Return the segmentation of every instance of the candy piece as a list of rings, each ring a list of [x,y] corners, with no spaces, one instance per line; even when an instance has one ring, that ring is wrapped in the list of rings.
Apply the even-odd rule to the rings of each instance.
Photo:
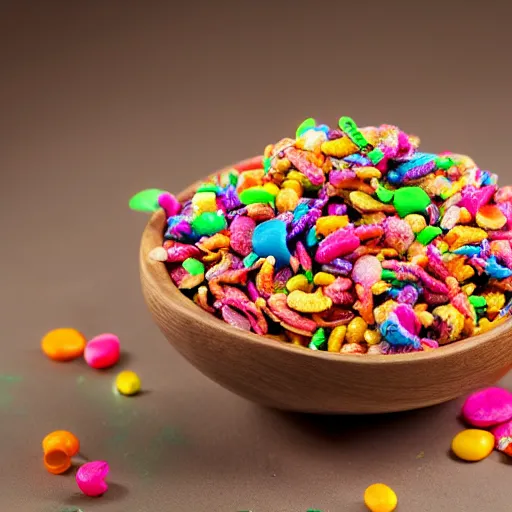
[[[476,214],[476,222],[478,226],[484,229],[491,230],[496,230],[500,229],[507,223],[507,219],[498,206],[494,205],[485,205],[480,207]]]
[[[348,216],[344,215],[329,215],[318,219],[315,226],[316,234],[325,237],[339,229],[347,226],[349,222]]]
[[[167,250],[163,247],[156,247],[149,252],[148,256],[151,260],[161,262],[166,262],[168,259],[168,254]]]
[[[424,212],[427,207],[431,202],[430,198],[424,190],[419,187],[402,187],[395,191],[393,199],[393,204],[399,216],[403,218],[407,215],[418,212]]]
[[[510,456],[512,456],[512,420],[511,420],[492,429],[491,431],[495,438],[495,445],[496,449],[505,453]]]
[[[152,213],[158,210],[160,206],[159,201],[159,197],[166,191],[158,189],[147,189],[139,192],[130,198],[129,203],[129,208],[135,211],[148,213]]]
[[[230,241],[230,246],[234,251],[243,256],[248,256],[252,251],[252,237],[257,223],[252,219],[248,217],[239,216],[234,219],[230,227],[231,236]]]
[[[364,334],[367,329],[368,325],[361,317],[356,317],[347,325],[346,339],[347,343],[362,343],[364,340]]]
[[[331,274],[324,272],[319,272],[314,276],[313,283],[317,286],[327,286],[335,282],[336,278],[333,274]]]
[[[204,274],[205,270],[204,264],[198,260],[194,258],[187,258],[182,264],[183,268],[190,274],[194,276],[200,274]]]
[[[335,140],[331,140],[324,142],[321,146],[321,150],[324,154],[340,158],[356,153],[358,149],[357,145],[352,142],[349,137],[343,137]]]
[[[319,350],[323,349],[326,342],[326,338],[324,329],[323,328],[319,328],[314,334],[311,339],[311,341],[309,345],[309,348],[315,350]]]
[[[261,257],[274,256],[278,267],[284,266],[289,264],[291,256],[286,243],[286,237],[287,231],[285,223],[278,219],[272,219],[258,225],[255,229],[252,236],[252,241],[253,251]]]
[[[71,457],[77,454],[80,448],[79,440],[71,433],[67,431],[61,430],[52,432],[45,437],[42,442],[42,446],[44,454],[44,464],[46,469],[53,474],[61,474],[68,470],[71,466]]]
[[[210,236],[226,228],[226,220],[223,214],[219,213],[209,212],[205,212],[197,216],[192,222],[192,228],[197,235],[204,236],[202,235]]]
[[[141,389],[141,382],[139,377],[134,371],[125,370],[118,374],[116,378],[115,385],[117,389],[121,394],[129,396],[137,394]]]
[[[241,192],[239,196],[241,203],[246,205],[258,203],[270,203],[274,201],[274,196],[263,187],[261,186],[257,186],[248,188]]]
[[[348,227],[346,228],[340,229],[329,235],[321,241],[315,256],[315,260],[319,263],[329,263],[339,257],[350,253],[359,247],[360,241],[358,237],[354,234],[353,228]]]
[[[84,358],[87,364],[93,368],[100,369],[111,367],[117,363],[120,357],[120,344],[119,339],[115,334],[106,333],[97,336],[91,339],[87,344],[84,351]]]
[[[86,344],[86,338],[77,330],[70,328],[60,328],[48,332],[43,338],[41,342],[42,351],[51,359],[57,361],[69,361],[79,357],[83,354]]]
[[[328,297],[323,295],[322,289],[320,288],[313,294],[299,290],[295,290],[290,293],[287,298],[287,303],[290,308],[303,313],[318,313],[329,309],[332,305],[332,300]]]
[[[398,500],[396,493],[391,488],[384,484],[380,483],[370,485],[365,491],[364,496],[364,502],[367,508],[372,512],[392,512],[397,508]]]
[[[395,210],[391,205],[387,205],[376,200],[372,197],[366,193],[361,191],[355,191],[350,193],[349,197],[353,207],[357,210],[362,213],[387,212],[391,213]]]
[[[442,229],[436,226],[426,226],[422,231],[417,234],[416,240],[422,244],[427,245],[431,243],[435,238],[442,234]]]
[[[174,216],[180,213],[182,207],[177,198],[173,195],[167,192],[163,192],[163,193],[159,195],[157,200],[160,207],[164,209],[166,217],[167,218]]]
[[[456,226],[445,235],[445,240],[449,245],[450,251],[453,251],[466,245],[477,244],[488,238],[488,234],[483,229],[465,226]]]
[[[293,211],[297,206],[299,201],[299,197],[295,190],[291,188],[284,188],[280,190],[275,199],[277,211],[281,213],[289,211]]]
[[[206,191],[204,192],[196,192],[192,199],[192,204],[195,215],[199,215],[205,212],[216,212],[218,208],[217,207],[217,203],[216,196],[215,192]]]
[[[361,148],[366,148],[369,144],[364,135],[360,132],[355,123],[351,118],[347,116],[342,116],[339,120],[338,124],[340,128],[355,144]]]
[[[461,459],[470,462],[474,462],[482,460],[489,456],[492,452],[495,444],[495,439],[493,435],[485,430],[472,429],[468,429],[458,433],[452,441],[451,447],[454,454]]]
[[[315,119],[311,118],[307,118],[299,125],[296,131],[296,139],[300,138],[303,134],[309,130],[313,129],[316,125],[316,123]]]
[[[462,415],[466,422],[472,426],[485,428],[502,423],[512,419],[512,393],[503,388],[495,387],[490,387],[471,394],[466,400],[462,408]]]
[[[86,495],[92,497],[97,497],[107,492],[108,486],[105,481],[104,481],[109,472],[109,466],[107,462],[103,461],[94,461],[83,464],[78,470],[76,474],[76,482],[81,491]]]
[[[347,329],[346,325],[340,325],[335,327],[334,327],[328,339],[328,346],[327,350],[330,352],[340,352],[342,346],[345,338]]]

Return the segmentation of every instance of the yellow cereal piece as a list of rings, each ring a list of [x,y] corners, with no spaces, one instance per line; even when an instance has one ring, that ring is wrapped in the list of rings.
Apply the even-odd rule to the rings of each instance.
[[[319,288],[315,293],[307,293],[300,290],[295,290],[289,293],[287,297],[287,305],[292,309],[304,313],[319,313],[328,310],[332,305],[332,301],[330,298],[323,295],[322,288]]]
[[[317,234],[325,237],[337,230],[345,227],[349,224],[349,220],[347,215],[328,215],[330,216],[320,217],[316,222],[315,228]]]
[[[372,213],[362,214],[360,224],[368,225],[371,224],[378,224],[382,222],[386,219],[386,214],[382,212],[376,212]]]
[[[380,332],[381,331],[366,329],[364,333],[364,342],[365,340],[368,345],[374,345],[378,344],[381,340],[382,336]]]
[[[441,341],[439,340],[440,345],[448,342],[457,340],[460,336],[464,327],[464,316],[451,304],[446,305],[438,306],[432,311],[434,318],[438,317],[442,320],[447,323],[450,329],[449,339]]]
[[[501,211],[497,205],[485,205],[480,208],[476,214],[475,220],[478,226],[484,229],[489,230],[496,230],[500,229],[507,223],[507,219]]]
[[[368,213],[383,212],[390,211],[390,205],[387,205],[375,199],[367,193],[359,191],[352,191],[349,195],[350,200],[354,208],[359,211]]]
[[[377,179],[381,178],[382,174],[377,168],[373,167],[359,167],[355,169],[355,170],[357,178],[364,179],[378,178]]]
[[[302,173],[298,171],[294,170],[293,170],[289,172],[288,173],[286,177],[287,180],[294,180],[299,182],[304,188],[308,189],[312,187],[312,185],[308,178]]]
[[[464,293],[468,296],[471,296],[474,292],[476,288],[476,284],[472,283],[468,283],[461,288]]]
[[[404,219],[409,225],[414,233],[416,234],[423,230],[426,226],[426,222],[425,218],[421,215],[417,214],[410,214],[406,216],[405,215]]]
[[[347,330],[347,326],[341,325],[342,326],[337,326],[332,330],[330,335],[328,339],[328,346],[327,350],[330,352],[340,352],[342,346],[344,342]]]
[[[420,313],[428,310],[428,305],[425,303],[418,303],[413,308],[415,313],[418,314]]]
[[[460,212],[459,223],[462,224],[469,224],[472,220],[472,216],[470,212],[464,207],[462,207]]]
[[[482,460],[489,456],[494,449],[495,439],[493,434],[487,431],[478,429],[468,429],[460,432],[453,438],[451,446],[453,452],[456,456],[465,461],[474,462]]]
[[[394,249],[390,248],[382,248],[384,249],[380,250],[376,257],[380,260],[378,261],[382,261],[385,259],[395,258],[398,256],[398,252]]]
[[[199,214],[207,212],[216,212],[218,208],[217,205],[215,192],[205,192],[197,192],[192,198],[192,205],[195,213],[199,215]]]
[[[286,179],[281,185],[282,188],[290,188],[294,190],[300,198],[303,196],[304,189],[300,182],[296,180],[292,179]]]
[[[475,321],[471,318],[465,318],[465,321],[463,331],[463,336],[466,337],[470,337],[474,335],[475,335],[476,330],[476,326]]]
[[[382,324],[386,320],[389,315],[399,304],[395,301],[389,299],[379,306],[374,309],[374,316],[375,320],[378,324]]]
[[[140,379],[136,373],[132,371],[121,371],[116,378],[115,384],[117,389],[121,394],[129,396],[137,394],[141,389],[141,383]]]
[[[372,512],[392,512],[397,508],[398,500],[396,493],[391,488],[384,484],[380,483],[377,483],[370,486],[365,490],[364,497],[364,502],[367,508]]]
[[[453,256],[445,260],[445,264],[450,273],[460,282],[463,282],[471,278],[475,274],[475,270],[469,265],[465,265],[466,257],[461,255],[453,255]]]
[[[449,245],[449,249],[453,251],[465,245],[472,244],[478,244],[488,237],[487,232],[480,228],[458,225],[451,229],[445,236],[445,240]]]
[[[497,314],[501,311],[505,305],[506,300],[504,294],[500,292],[490,292],[483,295],[487,303],[487,314],[492,317]]]
[[[316,286],[327,286],[331,284],[335,281],[336,277],[334,275],[324,272],[318,272],[314,277],[313,281]]]
[[[302,274],[298,274],[289,279],[286,284],[286,287],[289,292],[292,292],[296,290],[300,290],[306,292],[311,291],[312,287],[308,280],[306,276]]]
[[[289,159],[287,158],[284,158],[280,159],[276,159],[274,163],[274,168],[280,172],[285,172],[291,168],[291,163]]]
[[[392,286],[391,284],[385,281],[378,281],[378,282],[374,284],[371,288],[372,294],[376,295],[380,295],[388,291]]]
[[[359,150],[358,146],[351,141],[350,138],[345,136],[341,138],[333,140],[323,142],[321,146],[321,151],[326,155],[332,156],[338,158],[342,158],[354,154]]]
[[[447,243],[443,241],[439,241],[441,242],[437,242],[437,247],[442,254],[446,253],[449,249],[449,247]]]
[[[434,317],[431,313],[427,311],[422,311],[424,312],[420,312],[417,316],[419,320],[423,327],[427,328],[431,326],[432,325],[434,321]]]
[[[478,327],[475,331],[476,334],[481,334],[489,331],[493,329],[502,323],[506,320],[506,316],[500,317],[498,316],[496,319],[491,322],[486,318],[481,318],[479,322]]]
[[[268,192],[274,196],[277,196],[280,190],[278,186],[274,183],[272,182],[268,182],[263,185],[263,188]]]
[[[364,334],[368,327],[368,325],[363,318],[359,317],[354,317],[350,322],[347,327],[346,340],[348,344],[361,343],[364,341]]]
[[[271,157],[273,152],[274,146],[273,144],[268,144],[265,148],[263,154],[265,158],[269,158]]]
[[[275,200],[277,210],[281,213],[288,211],[293,211],[299,203],[299,197],[295,191],[291,188],[285,188],[279,190]]]

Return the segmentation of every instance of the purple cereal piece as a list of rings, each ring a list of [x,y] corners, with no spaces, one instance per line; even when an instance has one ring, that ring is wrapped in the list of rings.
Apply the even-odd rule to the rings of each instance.
[[[352,263],[345,259],[340,258],[336,258],[328,264],[322,266],[322,270],[326,272],[335,274],[336,275],[346,276],[351,272],[353,267]]]
[[[290,241],[294,239],[305,231],[310,229],[322,215],[321,210],[313,208],[304,215],[293,225],[292,230],[288,233],[287,237],[287,241]]]
[[[252,281],[248,281],[247,286],[247,292],[249,297],[251,301],[255,302],[260,296],[256,286],[254,282]]]
[[[416,180],[425,176],[430,173],[436,168],[436,164],[434,159],[422,164],[421,164],[413,168],[408,170],[404,175],[402,179],[406,182],[407,181]]]
[[[410,285],[406,285],[398,294],[396,301],[400,303],[408,304],[413,305],[417,302],[419,297],[419,293],[415,286]]]
[[[233,185],[229,185],[222,196],[223,203],[227,211],[231,211],[236,209],[240,207],[241,205],[238,194],[237,195],[236,189]]]
[[[330,215],[345,215],[347,212],[347,206],[344,204],[334,203],[332,203],[328,205],[327,210],[327,214]]]
[[[289,267],[284,267],[275,274],[274,279],[274,289],[276,293],[283,290],[285,287],[287,282],[293,275],[292,269]]]
[[[248,208],[244,207],[229,212],[226,216],[227,220],[231,221],[232,220],[240,216],[245,215],[246,215],[247,211],[247,209]]]
[[[344,132],[340,129],[336,128],[328,131],[327,136],[328,139],[331,140],[335,140],[344,137]]]
[[[451,273],[448,270],[444,264],[440,251],[434,245],[430,244],[427,247],[428,266],[432,273],[434,274],[442,280],[445,281],[447,277],[451,277]]]

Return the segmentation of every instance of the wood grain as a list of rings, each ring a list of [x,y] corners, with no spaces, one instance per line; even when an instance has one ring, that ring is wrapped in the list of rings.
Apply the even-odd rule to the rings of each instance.
[[[491,332],[445,346],[430,352],[396,355],[346,355],[315,351],[280,342],[236,329],[202,310],[180,292],[170,280],[164,264],[150,260],[148,254],[153,248],[162,245],[165,223],[165,214],[161,210],[152,216],[143,234],[140,251],[140,276],[144,297],[156,323],[170,343],[193,365],[202,373],[225,388],[249,400],[278,409],[315,413],[379,413],[409,410],[443,403],[481,387],[494,384],[512,368],[512,323],[508,321]],[[192,185],[180,194],[180,200],[191,198],[199,182]]]

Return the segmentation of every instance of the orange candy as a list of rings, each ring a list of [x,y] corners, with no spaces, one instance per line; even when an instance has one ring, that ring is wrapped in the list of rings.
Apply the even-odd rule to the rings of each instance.
[[[68,470],[71,466],[71,458],[78,453],[80,447],[79,440],[72,433],[62,430],[52,432],[45,437],[42,444],[44,455],[44,464],[46,469],[53,474],[61,474]]]
[[[57,361],[69,361],[82,356],[86,345],[86,338],[77,330],[70,328],[60,328],[48,332],[43,338],[41,342],[42,351],[51,359]]]

